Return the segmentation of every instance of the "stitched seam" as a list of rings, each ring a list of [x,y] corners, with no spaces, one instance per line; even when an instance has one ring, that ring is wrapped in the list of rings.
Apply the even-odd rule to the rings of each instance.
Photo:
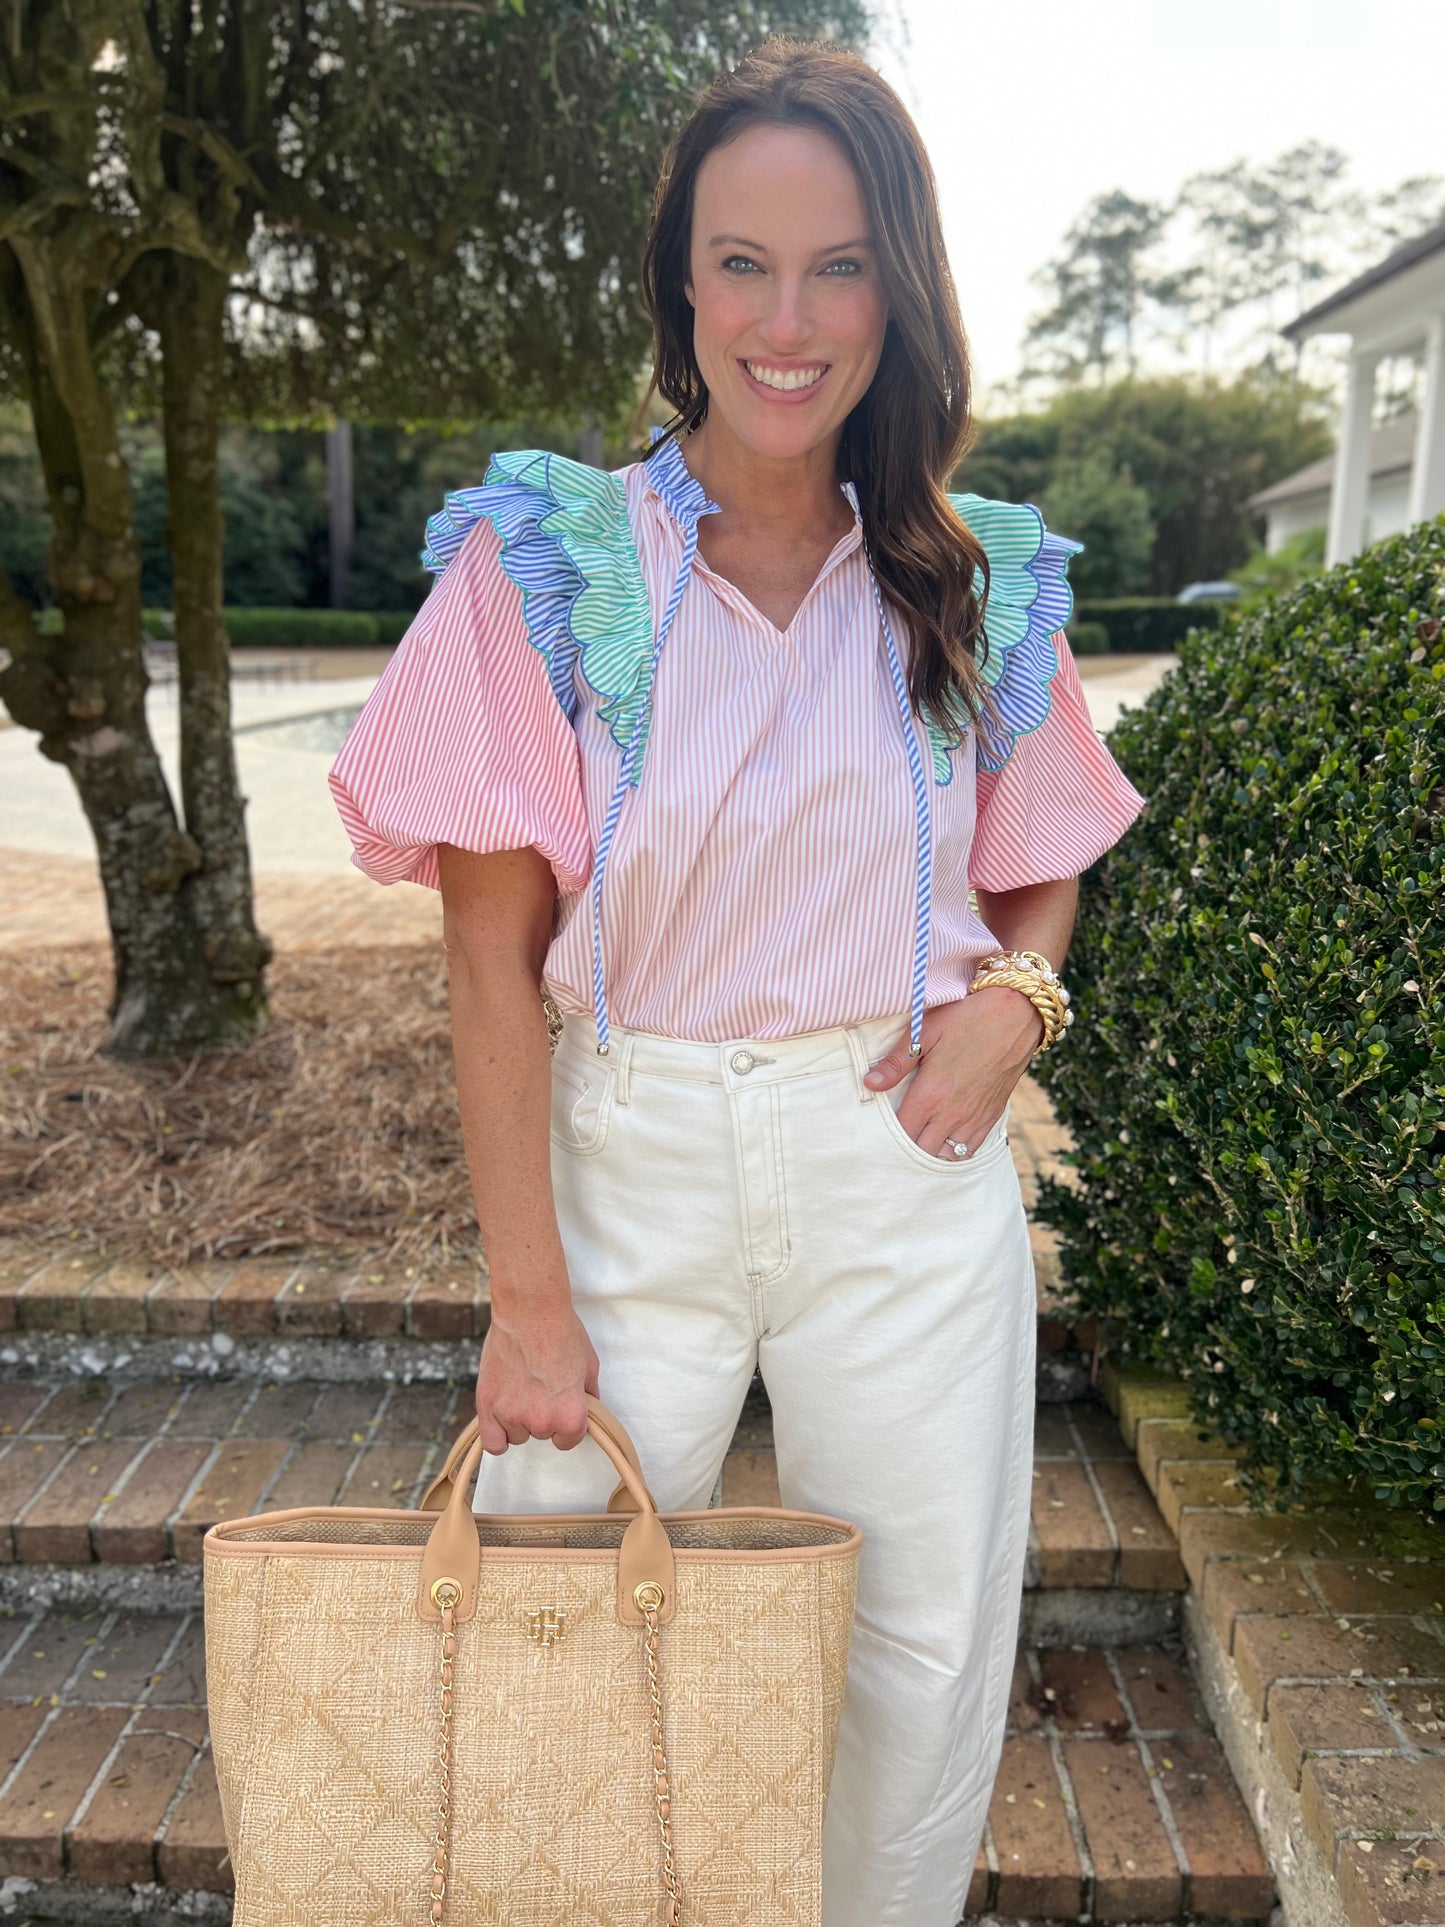
[[[792,1258],[785,1174],[780,1125],[780,1099],[776,1087],[770,1091],[769,1116],[773,1156],[777,1187],[777,1205],[779,1244],[782,1255],[779,1263],[767,1274],[757,1274],[756,1282],[761,1286],[773,1281],[789,1268]]]

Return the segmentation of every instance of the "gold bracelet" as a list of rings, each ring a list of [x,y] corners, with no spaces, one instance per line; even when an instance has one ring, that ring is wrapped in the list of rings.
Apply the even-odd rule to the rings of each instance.
[[[1034,1004],[1044,1022],[1044,1038],[1032,1054],[1037,1055],[1049,1048],[1074,1020],[1069,994],[1048,959],[1035,950],[1011,950],[992,953],[980,961],[968,986],[968,992],[994,985],[1016,988]]]

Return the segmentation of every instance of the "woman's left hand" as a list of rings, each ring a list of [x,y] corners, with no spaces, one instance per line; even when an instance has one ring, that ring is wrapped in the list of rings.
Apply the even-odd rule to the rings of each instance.
[[[873,1091],[889,1090],[916,1064],[917,1072],[898,1109],[899,1122],[923,1150],[946,1161],[955,1155],[944,1143],[948,1137],[968,1144],[970,1158],[1004,1112],[1012,1092],[1046,1033],[1042,1016],[1028,998],[1010,986],[994,984],[925,1012],[918,1060],[908,1058],[908,1031],[867,1074],[865,1081]]]

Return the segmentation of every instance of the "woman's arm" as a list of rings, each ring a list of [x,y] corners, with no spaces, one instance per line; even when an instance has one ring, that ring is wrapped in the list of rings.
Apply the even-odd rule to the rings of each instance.
[[[1076,920],[1080,880],[1076,877],[1020,886],[1008,891],[975,890],[981,920],[1005,950],[1032,949],[1045,956],[1061,974]],[[1043,1036],[1043,1021],[1023,993],[1006,986],[992,986],[1003,993],[999,1000],[1012,999],[1027,1008],[1038,1024],[1037,1037]],[[982,988],[975,994],[981,997],[989,993]]]
[[[489,1272],[492,1316],[480,1359],[475,1401],[483,1450],[498,1454],[530,1437],[550,1438],[562,1449],[572,1449],[586,1434],[585,1394],[599,1396],[597,1355],[575,1310],[555,1211],[550,1162],[551,1065],[541,984],[556,899],[555,877],[548,860],[533,848],[479,855],[442,842],[438,847],[453,1044],[461,1130]]]

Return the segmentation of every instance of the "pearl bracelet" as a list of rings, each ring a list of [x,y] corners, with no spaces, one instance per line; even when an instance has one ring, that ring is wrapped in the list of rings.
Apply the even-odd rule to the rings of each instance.
[[[1034,1055],[1048,1049],[1074,1021],[1074,1011],[1069,1007],[1070,995],[1047,958],[1032,949],[993,952],[981,960],[968,986],[968,992],[994,985],[1016,988],[1032,1002],[1043,1018],[1045,1034]]]

